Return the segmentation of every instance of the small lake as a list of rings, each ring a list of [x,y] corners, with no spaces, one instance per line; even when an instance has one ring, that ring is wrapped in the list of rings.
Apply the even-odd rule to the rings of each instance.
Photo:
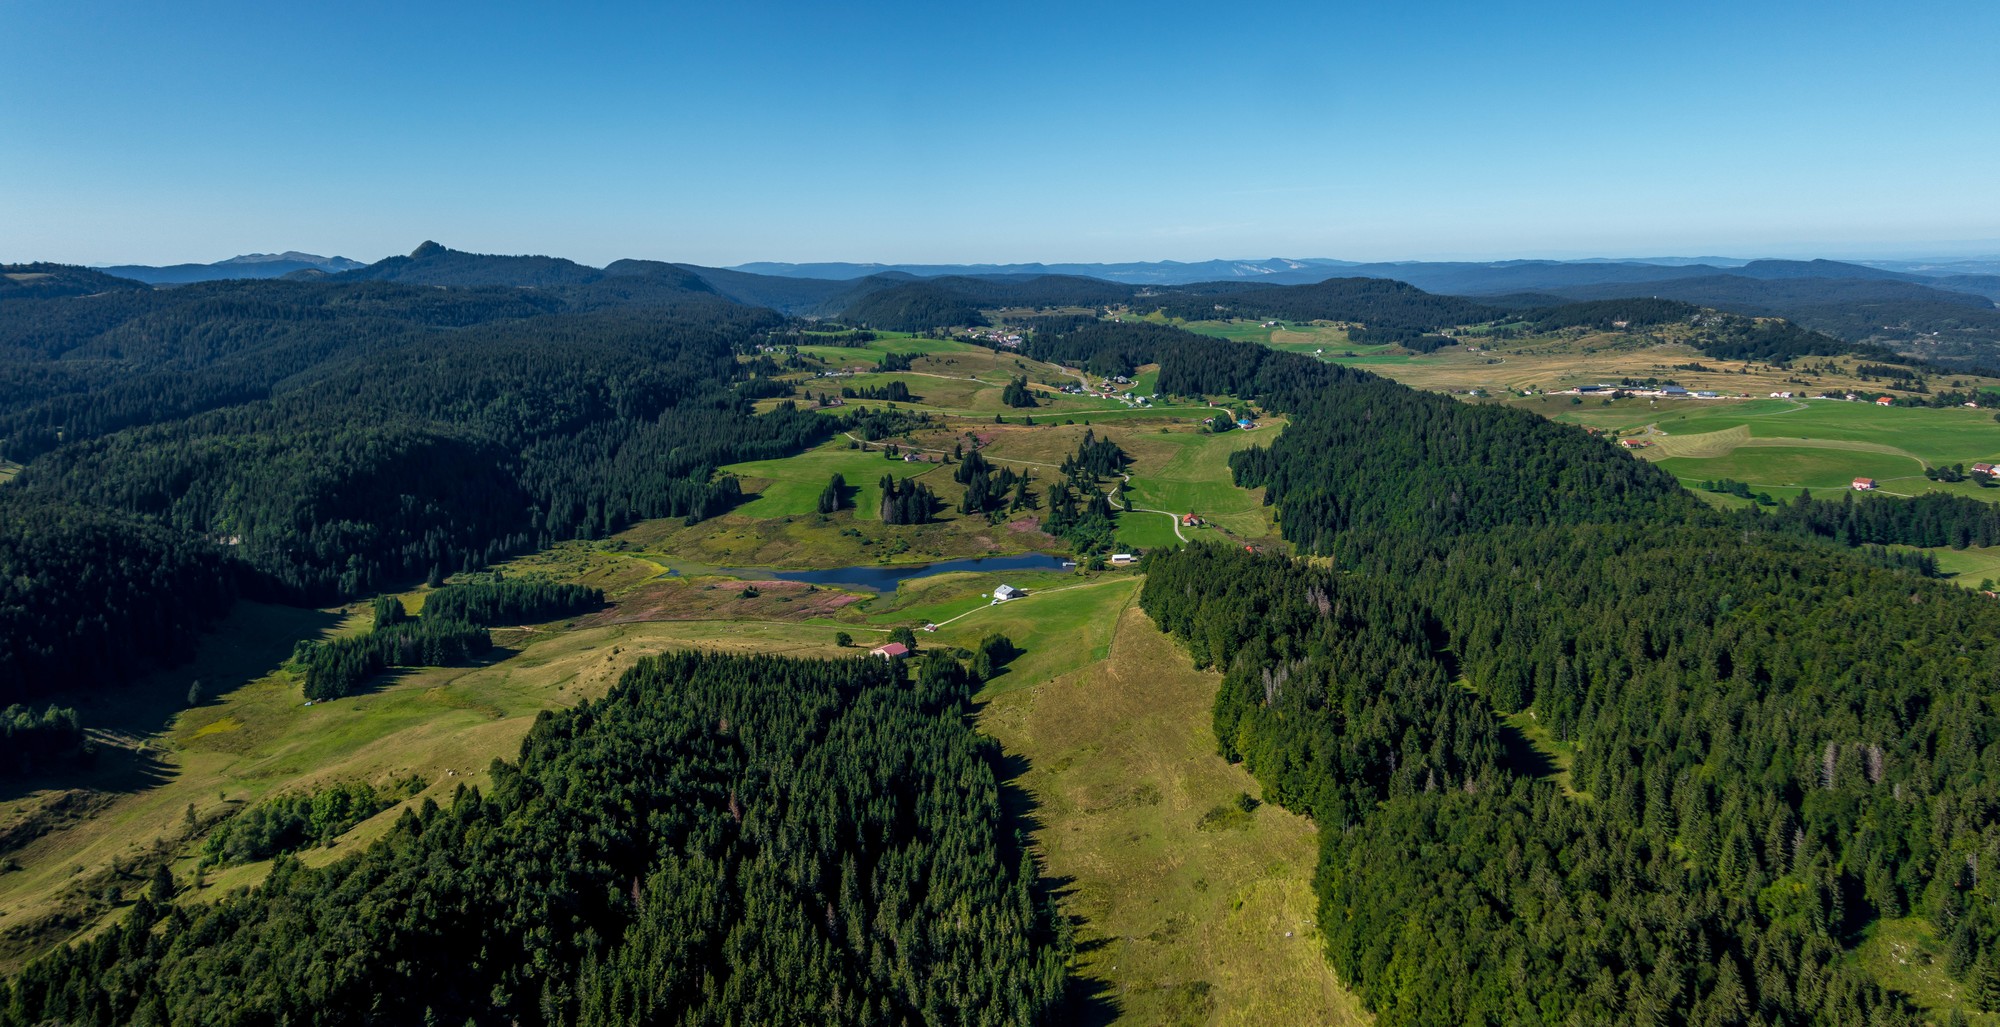
[[[723,573],[745,578],[775,579],[884,593],[893,592],[904,582],[952,572],[1061,571],[1068,558],[1037,554],[1020,555],[963,559],[927,564],[877,564],[825,570],[788,571],[759,568],[722,568]]]

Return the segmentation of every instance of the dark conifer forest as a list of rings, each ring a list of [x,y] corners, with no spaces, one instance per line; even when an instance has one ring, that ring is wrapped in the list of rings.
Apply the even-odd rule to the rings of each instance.
[[[1317,882],[1330,959],[1385,1024],[1540,1023],[1835,1024],[1918,1023],[1915,1012],[1857,972],[1844,950],[1873,919],[1921,914],[1952,944],[1950,967],[1979,1004],[2000,953],[2000,911],[1989,886],[1996,719],[1990,714],[2000,609],[1965,590],[1876,566],[1843,547],[1861,542],[1980,537],[1991,519],[1983,504],[1798,501],[1774,514],[1723,515],[1697,508],[1668,476],[1592,437],[1511,410],[1466,405],[1285,355],[1194,345],[1166,350],[1161,387],[1256,394],[1294,419],[1273,445],[1234,458],[1239,485],[1266,487],[1287,537],[1326,566],[1201,547],[1149,556],[1142,605],[1201,660],[1227,672],[1214,714],[1219,751],[1250,766],[1272,800],[1315,817],[1323,846]],[[1565,774],[1504,716],[1519,713],[1569,763]]]
[[[237,595],[294,603],[326,603],[464,571],[559,539],[599,537],[644,517],[706,518],[731,507],[740,495],[735,479],[713,473],[720,463],[790,453],[835,431],[839,421],[787,406],[758,417],[749,404],[773,390],[733,356],[746,340],[782,322],[775,314],[668,284],[635,298],[605,294],[603,282],[534,290],[349,282],[211,282],[168,290],[119,289],[78,296],[11,296],[0,301],[0,450],[27,466],[0,501],[0,703],[83,688],[189,657],[199,629],[223,615]]]
[[[494,763],[490,792],[462,787],[450,804],[406,813],[379,845],[319,870],[282,856],[265,886],[210,905],[179,907],[149,896],[112,929],[33,964],[0,990],[0,1025],[361,1024],[905,1023],[1007,1025],[1043,1023],[1064,991],[1070,940],[1034,890],[1035,866],[1017,838],[1002,835],[995,747],[966,724],[967,701],[978,682],[954,660],[926,658],[910,669],[861,656],[840,662],[685,655],[642,660],[604,700],[543,717],[524,742],[518,763]]]

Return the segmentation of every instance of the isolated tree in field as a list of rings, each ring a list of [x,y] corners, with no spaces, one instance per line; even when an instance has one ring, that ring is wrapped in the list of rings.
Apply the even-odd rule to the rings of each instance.
[[[1010,407],[1023,408],[1031,408],[1039,405],[1037,399],[1029,388],[1025,376],[1015,376],[1003,390],[1002,400]]]
[[[818,502],[818,512],[823,515],[838,511],[846,505],[846,485],[843,475],[836,473],[831,476],[829,483],[820,496]]]
[[[844,648],[853,646],[853,639],[850,633],[843,631],[838,631],[835,636],[835,644],[840,647]]]

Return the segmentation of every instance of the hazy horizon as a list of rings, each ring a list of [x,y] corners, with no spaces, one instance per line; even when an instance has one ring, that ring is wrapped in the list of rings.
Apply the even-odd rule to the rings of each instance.
[[[1705,250],[1682,253],[1613,253],[1593,252],[1437,255],[1400,257],[1359,258],[1336,254],[1271,253],[1259,256],[1230,255],[1106,258],[1102,259],[1051,257],[999,260],[968,257],[961,259],[874,259],[836,256],[807,258],[753,258],[720,264],[660,254],[625,254],[590,261],[542,248],[506,252],[469,250],[445,240],[434,240],[450,249],[492,255],[533,255],[567,259],[597,268],[619,259],[649,260],[725,268],[764,264],[798,265],[837,264],[894,266],[909,265],[969,266],[1035,264],[1049,265],[1149,263],[1160,262],[1199,263],[1211,261],[1251,262],[1275,259],[1348,261],[1365,264],[1382,263],[1544,261],[1615,261],[1636,262],[1717,259],[1734,261],[1823,259],[1846,262],[2000,261],[2000,239],[1875,251],[1781,250],[1749,253]],[[369,265],[389,257],[407,255],[413,247],[368,257],[295,246],[246,250],[221,256],[150,261],[126,260],[75,262],[89,267],[209,265],[245,256],[293,252],[325,258],[345,258]],[[24,263],[47,258],[0,255],[0,263]]]

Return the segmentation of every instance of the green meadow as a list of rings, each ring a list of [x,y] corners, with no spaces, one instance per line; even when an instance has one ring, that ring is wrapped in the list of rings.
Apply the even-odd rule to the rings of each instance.
[[[1016,809],[1029,815],[1033,841],[1048,874],[1067,882],[1060,901],[1079,926],[1078,976],[1120,1024],[1363,1024],[1371,1022],[1323,959],[1310,878],[1318,851],[1311,821],[1257,801],[1259,786],[1244,769],[1215,755],[1210,711],[1220,675],[1199,670],[1137,609],[1134,587],[1113,584],[1048,597],[1078,597],[1066,630],[1050,631],[1026,620],[1056,613],[1024,599],[995,610],[1022,619],[1011,637],[1027,639],[1028,653],[988,688],[978,722],[1022,768],[1009,791]],[[1038,646],[1062,646],[1070,667],[1026,665]]]
[[[754,519],[815,515],[819,498],[835,473],[844,476],[855,519],[877,521],[881,497],[880,480],[886,473],[901,481],[937,470],[940,465],[887,459],[880,450],[850,449],[848,439],[840,438],[795,456],[725,466],[722,470],[742,478],[745,491],[754,496],[731,513]]]
[[[1133,475],[1132,490],[1135,505],[1180,514],[1194,512],[1203,519],[1245,538],[1261,538],[1272,532],[1268,508],[1263,505],[1263,491],[1237,488],[1227,461],[1233,453],[1258,445],[1269,445],[1284,424],[1272,418],[1253,431],[1236,430],[1219,435],[1179,433],[1138,437],[1132,444],[1144,454]]]
[[[1758,488],[1805,488],[1817,490],[1845,488],[1857,477],[1876,478],[1883,492],[1907,496],[1929,491],[1952,492],[1986,500],[2000,500],[2000,490],[1984,490],[1970,483],[1936,483],[1923,476],[1926,468],[2000,460],[2000,427],[1989,410],[1960,408],[1884,408],[1861,402],[1771,399],[1657,402],[1641,399],[1562,405],[1566,397],[1541,397],[1516,404],[1564,421],[1650,441],[1655,444],[1637,452],[1688,482],[1728,477]]]
[[[822,336],[830,341],[823,344],[804,342],[796,347],[800,353],[834,366],[878,365],[883,357],[890,354],[917,353],[926,355],[951,354],[987,354],[989,350],[961,342],[934,339],[902,333],[877,332],[877,338],[864,344],[849,346],[838,345],[831,340],[854,332],[836,333],[805,333],[804,340]]]

